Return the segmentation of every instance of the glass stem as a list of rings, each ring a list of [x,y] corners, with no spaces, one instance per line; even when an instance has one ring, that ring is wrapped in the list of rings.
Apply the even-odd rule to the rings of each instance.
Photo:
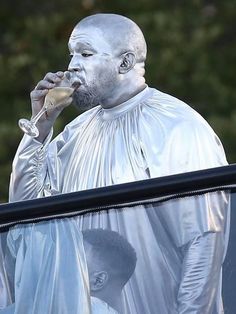
[[[35,125],[43,114],[48,110],[44,107],[41,108],[41,109],[35,117],[31,119],[31,123]]]

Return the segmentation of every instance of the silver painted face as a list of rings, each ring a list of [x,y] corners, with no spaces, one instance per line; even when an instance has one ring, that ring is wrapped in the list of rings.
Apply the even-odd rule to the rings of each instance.
[[[112,51],[112,46],[105,39],[101,30],[94,27],[81,27],[79,26],[74,29],[69,40],[68,46],[70,51],[71,59],[68,68],[71,74],[71,84],[77,88],[74,94],[74,103],[81,109],[88,109],[100,104],[102,104],[103,100],[108,99],[113,91],[119,75],[118,66],[118,59],[114,55],[114,51]]]

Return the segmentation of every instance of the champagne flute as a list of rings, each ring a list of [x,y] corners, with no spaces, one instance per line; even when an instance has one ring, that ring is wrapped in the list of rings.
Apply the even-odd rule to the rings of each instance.
[[[41,116],[47,112],[60,105],[64,102],[71,96],[74,91],[74,90],[71,86],[69,81],[68,78],[64,77],[60,84],[52,89],[50,89],[45,97],[44,105],[43,106],[36,116],[34,117],[30,120],[23,118],[18,121],[19,128],[20,127],[23,131],[23,132],[34,138],[39,136],[39,132],[36,126],[37,123]]]

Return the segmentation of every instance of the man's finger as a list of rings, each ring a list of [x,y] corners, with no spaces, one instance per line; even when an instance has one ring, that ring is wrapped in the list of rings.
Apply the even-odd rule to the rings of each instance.
[[[55,74],[61,78],[64,76],[64,72],[60,71],[57,71],[59,72],[55,72],[57,73]]]
[[[54,73],[50,72],[45,75],[44,80],[45,80],[49,81],[53,83],[60,82],[61,80],[64,75],[64,73],[60,71],[56,73]]]
[[[46,96],[47,92],[48,94],[48,89],[43,89],[45,90],[33,90],[30,94],[30,95],[32,99],[36,99],[41,98],[41,97]]]
[[[39,90],[48,89],[55,87],[55,83],[50,82],[46,80],[43,80],[39,81],[35,88],[35,90]]]

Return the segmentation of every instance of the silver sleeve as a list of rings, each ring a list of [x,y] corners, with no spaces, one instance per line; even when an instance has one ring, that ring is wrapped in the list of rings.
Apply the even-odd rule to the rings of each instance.
[[[19,146],[13,162],[11,176],[10,180],[9,195],[9,201],[12,202],[19,201],[41,197],[43,192],[44,182],[46,177],[47,169],[47,161],[46,163],[48,147],[52,135],[51,132],[43,144],[34,139],[27,135],[24,136]]]
[[[216,296],[219,292],[220,287],[219,282],[221,282],[221,270],[224,254],[224,236],[222,232],[209,232],[192,240],[184,249],[184,253],[182,269],[182,278],[179,286],[178,297],[178,314],[212,314],[214,310]]]

